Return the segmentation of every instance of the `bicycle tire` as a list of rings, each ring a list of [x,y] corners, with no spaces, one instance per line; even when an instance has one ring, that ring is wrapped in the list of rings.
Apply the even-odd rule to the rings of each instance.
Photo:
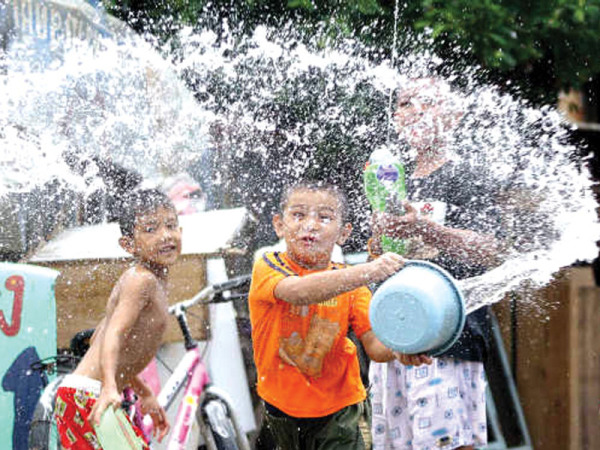
[[[235,427],[229,415],[229,410],[227,405],[220,398],[212,398],[202,405],[202,419],[213,442],[214,447],[218,450],[240,450],[237,443]]]
[[[28,450],[62,450],[56,429],[56,425],[53,415],[56,391],[63,377],[59,376],[45,387],[35,407],[28,435]]]

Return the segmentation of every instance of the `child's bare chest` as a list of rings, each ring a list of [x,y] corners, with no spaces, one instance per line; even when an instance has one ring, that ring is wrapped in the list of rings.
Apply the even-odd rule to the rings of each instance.
[[[148,304],[142,310],[137,324],[142,332],[144,334],[148,336],[156,335],[157,338],[161,338],[167,326],[169,314],[168,313],[168,305],[166,295],[164,299],[156,299]]]

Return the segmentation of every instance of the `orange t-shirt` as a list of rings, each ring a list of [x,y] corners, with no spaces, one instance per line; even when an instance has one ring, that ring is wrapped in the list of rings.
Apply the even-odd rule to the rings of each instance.
[[[303,268],[288,259],[286,253],[266,253],[255,263],[249,295],[249,304],[255,360],[258,375],[257,386],[258,394],[267,402],[293,417],[322,417],[366,399],[366,392],[361,380],[356,346],[346,337],[349,325],[359,338],[372,327],[367,316],[371,293],[367,287],[362,287],[317,304],[296,306],[274,297],[275,286],[284,278],[290,276],[302,276],[315,272]],[[341,269],[342,265],[330,263],[328,270]]]

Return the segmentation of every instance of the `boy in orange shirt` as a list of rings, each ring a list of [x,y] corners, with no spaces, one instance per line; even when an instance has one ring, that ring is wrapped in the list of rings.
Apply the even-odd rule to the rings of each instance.
[[[365,389],[361,381],[356,347],[346,336],[350,325],[361,341],[370,358],[379,362],[392,360],[397,356],[376,338],[369,323],[368,310],[371,293],[366,285],[386,279],[403,267],[403,259],[396,254],[388,253],[373,261],[347,268],[331,262],[331,255],[335,244],[342,245],[353,228],[346,220],[347,202],[345,195],[334,186],[317,183],[299,183],[287,189],[283,194],[279,214],[274,215],[273,222],[278,237],[286,240],[287,252],[266,253],[254,266],[249,298],[254,354],[258,377],[257,392],[265,402],[266,420],[280,449],[364,449],[364,444],[358,425],[366,395]],[[417,365],[428,360],[426,356],[414,355],[412,362]]]

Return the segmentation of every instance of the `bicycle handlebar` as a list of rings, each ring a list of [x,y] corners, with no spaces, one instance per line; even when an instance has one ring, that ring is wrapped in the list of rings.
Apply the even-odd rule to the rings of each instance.
[[[218,283],[213,285],[213,290],[214,288],[215,293],[219,293],[249,284],[251,279],[251,275],[247,274],[247,275],[238,276],[224,282]]]
[[[244,296],[228,296],[220,295],[232,289],[240,287],[250,283],[251,277],[250,275],[242,275],[223,282],[207,286],[190,299],[179,302],[169,307],[167,311],[171,314],[174,314],[179,311],[186,310],[198,303],[205,304],[225,302],[234,300]]]
[[[249,274],[236,277],[226,281],[207,286],[190,299],[179,302],[169,307],[168,312],[183,321],[182,328],[184,336],[189,336],[184,311],[198,303],[205,304],[233,301],[246,297],[246,294],[240,293],[232,293],[227,291],[250,284],[251,277]],[[95,329],[88,329],[79,332],[71,341],[71,350],[74,354],[60,354],[33,362],[30,366],[33,371],[52,373],[56,372],[58,367],[62,365],[72,364],[76,365],[87,350],[88,343],[84,341],[89,340]]]

